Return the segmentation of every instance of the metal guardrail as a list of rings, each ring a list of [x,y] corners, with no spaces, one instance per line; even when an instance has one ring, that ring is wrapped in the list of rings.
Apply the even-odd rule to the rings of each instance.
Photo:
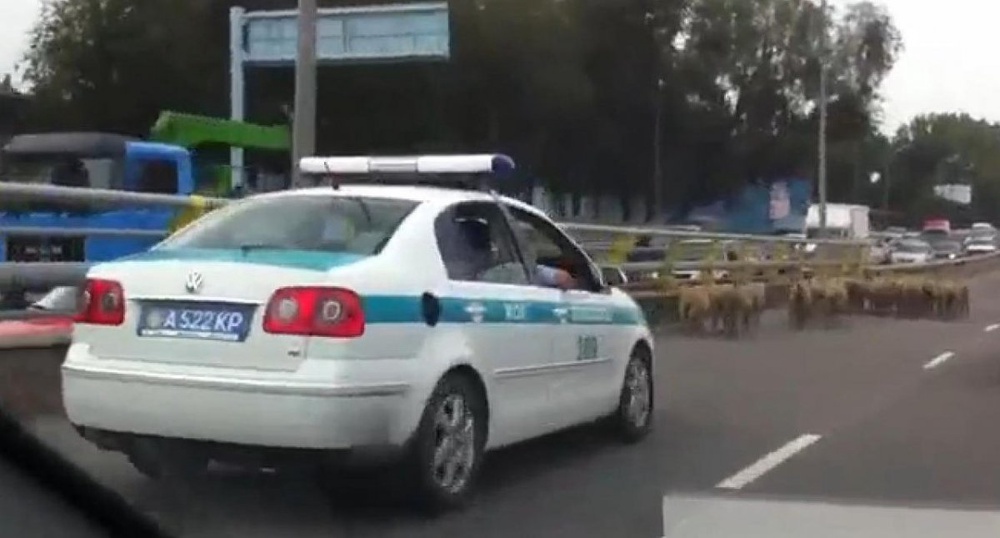
[[[108,189],[57,186],[48,184],[0,182],[0,200],[7,202],[34,200],[41,200],[71,204],[76,203],[88,203],[122,207],[147,206],[162,206],[183,208],[194,207],[219,207],[226,204],[231,200],[221,198],[133,192]]]
[[[846,264],[856,265],[865,263],[863,249],[869,246],[868,241],[837,239],[809,239],[781,236],[763,236],[689,231],[666,227],[619,226],[569,222],[556,223],[580,239],[584,247],[593,254],[611,254],[609,262],[633,274],[704,270],[708,271],[743,270],[754,271],[811,266]],[[42,184],[0,182],[0,201],[41,200],[59,203],[93,203],[119,207],[152,206],[206,209],[224,206],[232,201],[224,198],[129,192],[114,190],[55,186]],[[0,290],[43,291],[59,286],[80,284],[91,264],[79,263],[44,262],[40,263],[0,263]],[[0,235],[44,235],[57,236],[108,235],[142,237],[163,237],[164,233],[153,230],[16,226],[0,229]],[[781,245],[802,244],[807,242],[816,245],[821,249],[829,249],[833,257],[814,253],[807,260],[799,253],[752,252],[762,245]],[[675,246],[683,247],[688,240],[706,240],[710,245],[708,259],[700,261],[674,259]],[[745,261],[733,262],[717,259],[722,242],[741,243]],[[635,239],[643,236],[668,241],[666,246],[637,247]],[[659,257],[659,261],[627,261],[629,254],[640,254]],[[956,261],[931,262],[926,268],[964,263],[972,258]],[[890,266],[879,271],[897,271],[918,270]],[[609,236],[617,240],[601,242],[598,238]]]
[[[975,268],[987,262],[1000,260],[1000,253],[992,253],[955,260],[942,260],[919,264],[901,264],[885,266],[864,266],[863,271],[877,276],[887,273],[897,273],[906,274],[932,272],[942,269],[969,267]],[[680,288],[663,288],[663,282],[646,281],[632,281],[621,287],[639,301],[657,301],[675,297]],[[63,318],[71,316],[75,313],[64,310],[46,310],[30,308],[17,310],[0,310],[0,321],[21,321],[45,318]],[[74,285],[83,279],[87,264],[39,264],[44,268],[42,272],[49,272],[56,279],[66,277],[62,282],[66,285]],[[788,268],[796,262],[783,261],[747,264],[736,262],[712,265],[712,269],[723,268],[765,271],[769,268]],[[9,266],[20,264],[0,264],[0,275],[11,270]],[[839,262],[825,261],[818,265],[837,265]],[[783,285],[782,281],[769,281],[770,284]],[[35,282],[45,282],[43,277]],[[0,286],[0,290],[9,289]]]
[[[46,318],[64,318],[76,316],[76,311],[67,311],[61,310],[57,311],[29,308],[21,310],[8,310],[0,311],[0,322],[5,321],[21,321]]]
[[[162,230],[144,229],[92,228],[71,228],[36,226],[10,226],[0,228],[0,236],[37,236],[60,237],[99,236],[114,236],[160,238],[164,238],[168,233]]]
[[[674,239],[693,239],[723,241],[736,241],[795,244],[806,243],[833,245],[849,245],[857,246],[869,244],[864,240],[840,239],[805,239],[778,235],[774,236],[767,236],[680,230],[663,227],[646,227],[603,225],[568,222],[557,223],[562,229],[579,233],[586,233],[616,235],[663,237]]]
[[[26,292],[43,292],[59,286],[74,286],[83,282],[87,272],[92,264],[84,262],[39,262],[31,263],[9,262],[0,264],[0,292],[14,290]]]

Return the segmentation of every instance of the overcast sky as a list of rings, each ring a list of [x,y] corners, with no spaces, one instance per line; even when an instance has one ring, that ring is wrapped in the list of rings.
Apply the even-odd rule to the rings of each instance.
[[[963,111],[994,121],[1000,121],[1000,55],[997,50],[1000,39],[996,33],[996,21],[1000,19],[1000,2],[989,0],[950,0],[946,3],[927,0],[880,0],[889,9],[902,33],[906,49],[884,86],[886,130],[891,130],[914,115],[929,112]],[[43,0],[0,0],[0,75],[12,71],[26,47],[26,36]],[[830,0],[835,4],[845,4],[846,0]]]

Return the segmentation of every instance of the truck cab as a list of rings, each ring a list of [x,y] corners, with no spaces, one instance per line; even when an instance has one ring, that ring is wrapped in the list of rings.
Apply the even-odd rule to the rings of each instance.
[[[25,134],[13,137],[0,151],[0,177],[3,181],[40,183],[79,188],[94,188],[165,194],[190,194],[195,189],[190,152],[181,146],[141,140],[117,134],[89,132]],[[117,208],[61,201],[29,202],[14,200],[0,201],[0,262],[63,261],[106,261],[146,249],[160,240],[152,234],[142,236],[68,235],[64,230],[76,228],[135,229],[166,233],[176,210],[167,208]],[[50,235],[44,233],[45,228],[63,229]]]

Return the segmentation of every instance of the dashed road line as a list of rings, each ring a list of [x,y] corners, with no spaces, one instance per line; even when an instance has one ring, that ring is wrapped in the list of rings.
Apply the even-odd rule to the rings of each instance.
[[[739,490],[748,485],[796,454],[821,439],[821,435],[811,434],[804,434],[763,457],[751,465],[719,483],[716,487],[722,489]]]
[[[995,331],[1000,328],[1000,324],[993,324],[986,326],[984,329],[985,332],[991,332]]]
[[[955,352],[947,351],[937,356],[923,366],[923,369],[927,370],[932,369],[940,365],[955,356]]]

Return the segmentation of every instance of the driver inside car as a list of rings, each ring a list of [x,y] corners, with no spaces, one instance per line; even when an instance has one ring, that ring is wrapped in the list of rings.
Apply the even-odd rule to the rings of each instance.
[[[457,222],[461,236],[472,255],[471,264],[477,268],[476,274],[481,275],[488,273],[495,274],[501,271],[512,271],[523,272],[520,264],[513,262],[503,262],[498,259],[498,249],[494,248],[489,226],[486,222],[476,219],[462,219]],[[532,277],[533,284],[541,286],[563,289],[571,289],[576,286],[575,279],[565,270],[536,263]]]

